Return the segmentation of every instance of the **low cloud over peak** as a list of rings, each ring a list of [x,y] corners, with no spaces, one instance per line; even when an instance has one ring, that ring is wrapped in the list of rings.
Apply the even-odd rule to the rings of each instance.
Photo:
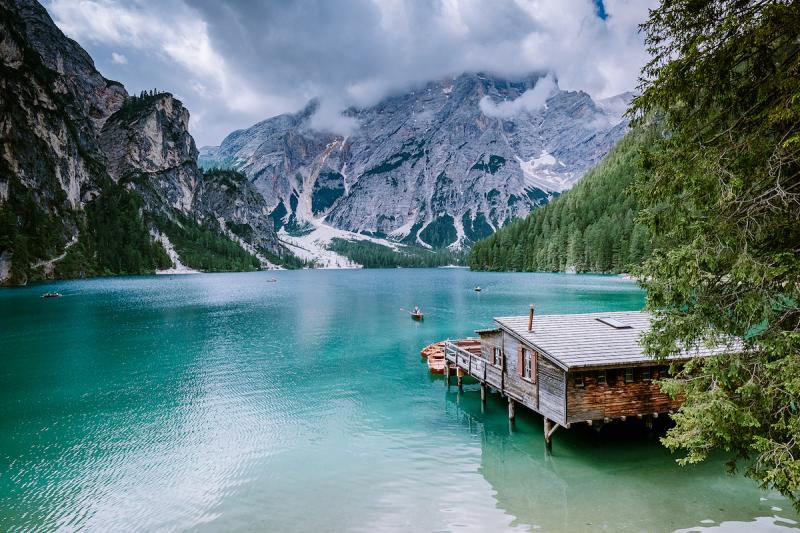
[[[539,80],[533,88],[526,91],[516,99],[503,101],[494,103],[489,96],[485,96],[479,101],[480,108],[485,116],[504,119],[513,117],[524,111],[531,112],[538,111],[545,108],[547,100],[558,88],[552,74],[549,74]]]
[[[633,88],[646,55],[638,29],[652,1],[605,0],[601,18],[595,0],[400,0],[306,0],[294,2],[194,0],[130,1],[102,0],[51,0],[46,6],[58,25],[90,51],[104,75],[124,82],[131,92],[157,86],[182,95],[193,116],[191,126],[199,144],[217,144],[229,131],[248,126],[268,116],[301,109],[311,98],[320,97],[321,107],[314,119],[317,127],[344,134],[353,126],[340,116],[341,108],[372,105],[384,97],[427,81],[470,71],[490,71],[499,75],[518,76],[536,72],[553,72],[562,89],[582,89],[597,97],[610,96]],[[481,102],[485,115],[501,116],[540,106],[546,87],[540,84],[513,102]]]

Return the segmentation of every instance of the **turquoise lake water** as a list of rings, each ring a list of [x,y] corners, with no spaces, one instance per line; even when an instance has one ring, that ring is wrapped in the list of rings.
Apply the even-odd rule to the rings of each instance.
[[[532,301],[540,314],[640,309],[645,297],[635,284],[614,277],[475,273],[460,269],[301,271],[102,279],[61,282],[0,292],[0,531],[88,530],[93,531],[535,531],[553,532],[786,531],[799,518],[778,494],[760,491],[750,480],[725,474],[722,456],[697,467],[681,468],[646,430],[563,428],[555,432],[553,456],[545,456],[540,418],[520,408],[515,425],[508,425],[505,401],[492,394],[483,410],[476,387],[468,385],[462,396],[429,373],[418,351],[432,341],[469,335],[477,328],[489,326],[494,315],[524,314]],[[426,313],[425,322],[414,323],[401,309],[419,304]],[[41,292],[62,291],[61,299],[42,300]]]

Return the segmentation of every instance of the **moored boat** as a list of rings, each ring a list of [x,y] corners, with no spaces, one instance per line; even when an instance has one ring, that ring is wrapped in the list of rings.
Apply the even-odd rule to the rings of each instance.
[[[429,369],[431,373],[438,374],[444,373],[445,367],[445,341],[440,341],[427,346],[421,350],[421,354],[426,360]]]
[[[444,348],[439,352],[434,352],[430,354],[427,358],[427,364],[430,372],[434,374],[444,374],[446,362]]]
[[[424,318],[424,314],[421,312],[410,312],[410,315],[413,320],[422,321]]]
[[[444,351],[445,341],[441,341],[439,342],[433,343],[427,346],[421,350],[421,356],[426,359],[431,353],[442,352]]]
[[[60,293],[56,292],[47,292],[41,295],[42,298],[57,298],[62,296]]]

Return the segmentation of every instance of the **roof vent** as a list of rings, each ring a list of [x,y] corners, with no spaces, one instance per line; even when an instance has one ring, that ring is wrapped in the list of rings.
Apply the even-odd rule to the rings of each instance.
[[[608,317],[600,317],[595,319],[603,323],[616,329],[629,329],[633,327],[629,325],[614,318]]]

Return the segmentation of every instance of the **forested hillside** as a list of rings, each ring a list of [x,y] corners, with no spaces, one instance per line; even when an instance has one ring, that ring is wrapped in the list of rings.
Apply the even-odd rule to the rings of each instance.
[[[512,222],[498,232],[474,245],[469,258],[470,267],[475,270],[558,271],[568,270],[602,272],[619,272],[639,263],[651,252],[649,231],[642,225],[635,222],[638,207],[636,198],[628,191],[641,167],[638,162],[652,135],[643,129],[630,131],[599,165],[589,171],[578,185],[549,204],[532,212],[528,217]]]

